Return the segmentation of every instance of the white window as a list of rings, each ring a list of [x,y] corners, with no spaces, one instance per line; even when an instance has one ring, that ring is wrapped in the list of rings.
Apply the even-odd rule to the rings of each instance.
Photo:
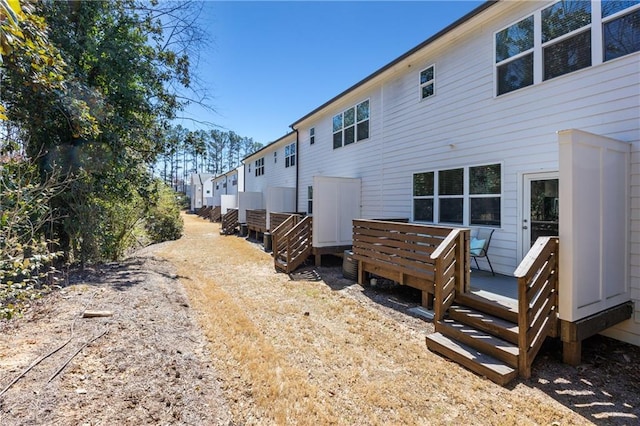
[[[264,157],[261,158],[255,161],[255,177],[264,175]]]
[[[533,16],[530,16],[497,33],[495,38],[496,46],[497,88],[497,94],[500,95],[533,84],[533,58],[534,36],[534,21]]]
[[[277,163],[277,151],[274,151],[273,155],[274,154],[274,156],[273,156],[274,158],[274,164]]]
[[[313,186],[308,186],[308,199],[307,203],[308,205],[307,210],[307,214],[311,215],[313,212]]]
[[[427,68],[421,71],[419,75],[419,80],[420,100],[425,99],[434,95],[435,93],[435,86],[434,88],[435,80],[435,69],[433,64]]]
[[[624,1],[604,0],[600,2],[579,0],[563,0],[546,7],[500,31],[495,34],[496,91],[497,96],[525,87],[629,54],[640,51],[640,1]]]
[[[541,13],[543,66],[543,79],[546,80],[590,66],[592,58],[591,49],[591,2],[580,0],[564,0],[543,9]]]
[[[291,144],[286,146],[285,149],[285,166],[286,168],[290,167],[295,166],[296,162],[296,145],[297,144],[293,143]]]
[[[310,128],[309,133],[310,146],[311,144],[312,146],[315,142],[315,128]]]
[[[369,99],[352,107],[333,117],[333,148],[335,149],[369,138]]]
[[[603,60],[607,61],[632,53],[640,51],[640,1],[621,1],[603,0],[601,3],[601,10],[603,38]]]
[[[419,222],[425,222],[474,226],[501,226],[501,164],[491,164],[417,173],[413,174],[413,220]]]

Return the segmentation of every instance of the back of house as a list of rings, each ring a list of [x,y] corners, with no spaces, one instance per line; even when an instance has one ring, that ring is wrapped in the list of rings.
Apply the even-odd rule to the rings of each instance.
[[[586,266],[598,264],[597,274],[612,270],[606,262],[614,262],[614,295],[601,292],[571,309],[635,300],[634,316],[606,333],[640,346],[640,116],[640,1],[576,1],[553,2],[487,2],[413,49],[296,121],[292,126],[298,133],[298,211],[306,211],[313,203],[313,182],[316,175],[361,179],[361,214],[363,218],[408,218],[413,222],[475,228],[484,227],[495,229],[489,251],[495,272],[512,274],[539,235],[582,235],[585,231],[560,229],[561,215],[573,214],[572,220],[590,212],[593,240],[599,246],[594,257],[574,260]],[[573,184],[559,176],[591,176],[594,187]],[[570,290],[561,290],[560,297],[576,299],[584,282],[572,282]],[[568,141],[585,149],[563,151],[560,144]],[[591,174],[580,171],[581,166],[594,168]],[[602,275],[594,286],[607,285]],[[583,212],[568,207],[582,205]]]

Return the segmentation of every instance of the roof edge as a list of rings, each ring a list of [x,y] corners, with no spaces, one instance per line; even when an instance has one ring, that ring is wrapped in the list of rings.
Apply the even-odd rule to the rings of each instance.
[[[296,125],[310,117],[349,93],[357,89],[399,63],[453,30],[500,1],[501,0],[488,0],[441,30],[436,33],[418,45],[394,60],[363,79],[329,100],[294,122],[289,127],[295,129]]]

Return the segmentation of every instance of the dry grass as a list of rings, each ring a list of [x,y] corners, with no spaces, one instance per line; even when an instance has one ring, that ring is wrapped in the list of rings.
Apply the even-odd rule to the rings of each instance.
[[[336,291],[322,281],[291,281],[287,275],[275,273],[271,256],[242,238],[219,235],[219,226],[192,215],[185,215],[185,237],[164,247],[159,254],[175,265],[210,344],[210,350],[236,424],[412,424],[585,424],[590,422],[539,390],[520,383],[512,388],[500,387],[428,351],[423,337],[434,329],[424,322],[424,329],[408,326],[386,314],[367,298],[354,296],[360,291],[356,284]]]

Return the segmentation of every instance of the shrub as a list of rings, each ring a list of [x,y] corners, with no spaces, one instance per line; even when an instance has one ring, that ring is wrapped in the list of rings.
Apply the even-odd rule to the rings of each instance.
[[[179,239],[182,235],[183,229],[183,221],[180,215],[181,208],[178,195],[175,191],[159,181],[155,181],[155,199],[151,200],[145,220],[145,228],[151,243],[157,243],[166,241]]]

